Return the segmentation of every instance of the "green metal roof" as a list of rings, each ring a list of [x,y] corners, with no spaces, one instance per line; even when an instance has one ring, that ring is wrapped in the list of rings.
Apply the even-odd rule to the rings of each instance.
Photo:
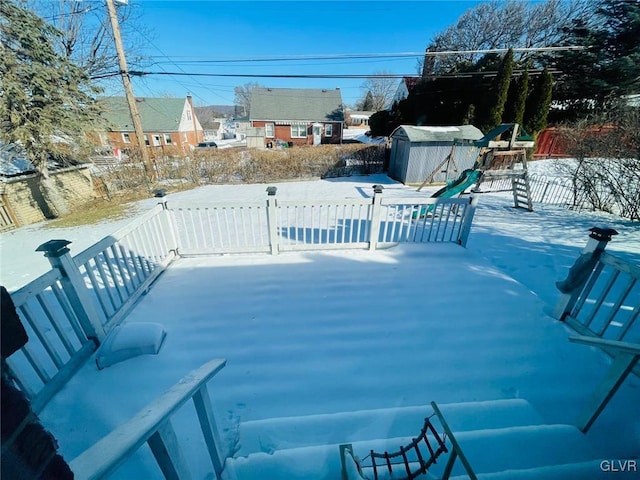
[[[185,98],[167,98],[137,97],[136,102],[141,119],[143,130],[149,132],[172,132],[179,131],[179,127],[186,100]],[[107,97],[99,99],[99,103],[104,108],[104,115],[109,123],[112,131],[133,131],[134,129],[127,102],[124,97]]]
[[[340,89],[299,89],[277,88],[254,88],[252,94],[249,120],[279,121],[283,122],[294,121],[318,122],[323,121],[330,121],[343,122],[344,116]]]
[[[475,141],[483,137],[482,133],[479,129],[472,125],[448,126],[421,126],[401,125],[391,134],[391,138],[405,136],[410,142],[449,142],[463,140]]]

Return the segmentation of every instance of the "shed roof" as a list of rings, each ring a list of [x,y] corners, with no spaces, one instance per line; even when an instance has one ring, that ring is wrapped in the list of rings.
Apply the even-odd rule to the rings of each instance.
[[[137,97],[136,101],[141,120],[143,131],[168,132],[172,132],[179,131],[179,127],[186,100],[185,98],[171,98]],[[104,115],[113,130],[118,131],[134,131],[133,123],[125,97],[106,97],[99,100],[100,105],[104,108]]]
[[[255,88],[252,93],[250,112],[250,120],[285,121],[305,121],[309,122],[324,121],[342,122],[344,118],[341,93],[339,89],[301,89],[279,88]]]
[[[458,140],[466,140],[473,141],[478,140],[483,137],[483,133],[479,129],[472,125],[450,126],[423,126],[401,125],[394,130],[390,137],[406,136],[412,142],[450,142]]]

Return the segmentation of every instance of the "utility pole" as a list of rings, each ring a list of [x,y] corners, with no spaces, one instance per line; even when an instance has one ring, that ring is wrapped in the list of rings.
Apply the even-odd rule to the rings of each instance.
[[[144,138],[144,132],[142,126],[141,118],[138,111],[135,98],[132,87],[119,27],[116,11],[113,0],[105,0],[107,5],[109,15],[117,53],[125,94],[133,124],[139,150],[142,158],[142,162],[146,173],[149,180],[154,180],[155,173]]]

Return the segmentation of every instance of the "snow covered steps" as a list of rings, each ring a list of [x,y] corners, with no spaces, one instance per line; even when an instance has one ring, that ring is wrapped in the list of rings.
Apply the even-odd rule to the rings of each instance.
[[[355,454],[363,459],[372,449],[378,452],[397,451],[401,445],[407,445],[418,433],[426,417],[432,414],[431,406],[406,407],[248,421],[240,424],[240,446],[234,458],[226,459],[225,478],[243,480],[274,478],[282,478],[282,472],[287,471],[286,479],[339,479],[341,467],[339,453],[339,444],[351,443]],[[575,427],[568,425],[545,425],[543,420],[528,402],[520,399],[490,401],[439,405],[440,409],[479,478],[496,480],[513,479],[598,478],[602,474],[597,451]],[[438,478],[446,462],[446,453],[428,471]],[[451,478],[462,479],[464,472],[458,461]],[[616,478],[635,478],[620,476]]]

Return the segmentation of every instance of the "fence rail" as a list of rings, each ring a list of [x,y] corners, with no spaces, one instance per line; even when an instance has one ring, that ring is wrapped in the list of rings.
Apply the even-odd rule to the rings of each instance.
[[[102,325],[108,328],[118,323],[142,294],[175,257],[175,241],[168,226],[167,213],[160,204],[140,217],[136,221],[73,257],[74,264],[84,279],[92,298]]]
[[[274,190],[265,203],[255,202],[190,206],[166,202],[176,233],[179,254],[183,256],[247,252],[270,252],[275,254],[286,251],[340,249],[376,248],[406,242],[453,242],[465,247],[477,203],[476,197],[460,199],[408,198],[383,198],[381,189],[371,198],[314,201],[276,200]]]
[[[527,176],[529,184],[531,197],[531,201],[537,203],[542,203],[554,205],[564,205],[580,209],[587,208],[586,198],[583,192],[575,189],[571,179],[567,177],[548,177],[544,175],[531,174]],[[483,178],[481,185],[484,190],[494,192],[498,191],[513,192],[513,179],[510,177],[492,177],[488,176]]]

